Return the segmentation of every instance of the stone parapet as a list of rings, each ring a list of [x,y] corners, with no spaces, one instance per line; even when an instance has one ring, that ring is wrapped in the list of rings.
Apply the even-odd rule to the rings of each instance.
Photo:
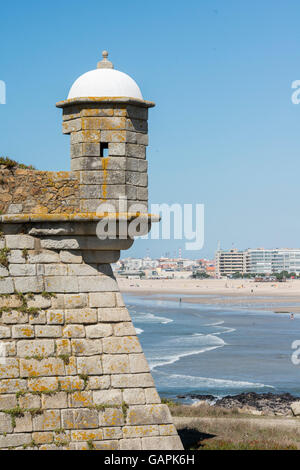
[[[29,169],[7,169],[0,166],[0,210],[2,214],[12,214],[35,213],[41,214],[56,213],[75,213],[80,211],[80,203],[79,192],[80,182],[78,176],[73,172],[56,172],[40,171]]]

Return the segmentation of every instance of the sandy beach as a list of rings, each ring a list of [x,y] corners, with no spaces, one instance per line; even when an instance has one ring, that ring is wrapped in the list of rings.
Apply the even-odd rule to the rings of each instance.
[[[119,287],[122,292],[141,296],[145,295],[160,294],[159,298],[163,300],[168,300],[168,295],[178,295],[178,302],[181,295],[187,296],[182,298],[182,302],[207,304],[221,304],[244,305],[268,304],[272,304],[272,307],[264,306],[264,309],[282,313],[300,313],[300,280],[290,280],[286,282],[271,282],[266,283],[245,279],[230,280],[220,279],[190,280],[161,280],[142,280],[118,278]],[[273,306],[278,303],[278,307]],[[194,297],[187,297],[190,295]]]

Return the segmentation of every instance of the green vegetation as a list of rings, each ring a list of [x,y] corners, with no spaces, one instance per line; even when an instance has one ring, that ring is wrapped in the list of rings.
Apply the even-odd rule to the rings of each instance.
[[[89,451],[90,450],[95,450],[95,448],[94,444],[92,440],[88,440],[87,443]]]
[[[295,426],[295,418],[287,417],[246,415],[239,413],[238,409],[230,409],[214,406],[204,403],[197,406],[190,406],[178,404],[171,402],[170,410],[175,419],[177,429],[186,450],[300,450],[300,430],[299,426]]]
[[[29,165],[21,164],[19,163],[14,160],[10,159],[11,158],[1,156],[0,159],[0,165],[5,167],[7,169],[12,169],[16,168],[23,169],[28,169],[35,170],[35,168],[31,165],[27,166]]]
[[[233,279],[246,279],[263,278],[267,278],[269,277],[274,278],[278,281],[282,281],[286,279],[296,278],[300,278],[295,272],[290,273],[286,271],[283,271],[279,273],[270,273],[272,274],[268,275],[265,273],[246,273],[236,272],[230,277]]]
[[[43,410],[39,408],[34,408],[24,409],[19,406],[14,407],[16,408],[0,410],[2,411],[0,412],[10,415],[12,420],[12,427],[15,428],[16,426],[16,418],[19,418],[24,417],[25,413],[28,412],[32,415],[30,416],[36,416],[43,413]]]
[[[42,297],[46,299],[56,298],[57,297],[55,293],[54,293],[43,291],[41,294]]]
[[[255,440],[251,441],[241,442],[236,442],[228,440],[211,441],[205,440],[201,442],[201,448],[197,450],[222,450],[220,451],[229,450],[298,450],[297,446],[290,444],[286,444],[274,441]]]
[[[292,277],[296,278],[297,277],[296,273],[288,273],[287,271],[283,271],[279,273],[274,273],[273,276],[275,276],[277,280],[282,281],[280,280],[286,279],[290,279]]]
[[[65,447],[69,445],[70,443],[70,441],[69,440],[66,440],[62,441],[54,441],[54,443],[56,446],[57,447]]]
[[[29,444],[25,444],[23,445],[23,449],[25,450],[29,448],[37,447],[38,446],[36,442],[33,439]]]
[[[27,391],[23,390],[19,391],[16,393],[16,397],[17,399],[26,395],[27,394],[29,395],[40,396],[40,397],[44,395],[48,396],[52,396],[61,391],[61,386],[56,390],[51,390],[39,391]],[[69,390],[71,391],[66,391],[67,393],[77,391],[79,390]],[[40,357],[42,356],[35,356],[35,358]],[[27,359],[28,357],[24,358]]]
[[[29,254],[28,253],[28,249],[26,248],[25,247],[22,251],[22,256],[27,262]]]
[[[90,409],[94,409],[98,411],[105,411],[107,409],[116,409],[120,408],[120,405],[104,404],[101,404],[97,405],[92,405],[88,407]]]
[[[35,298],[33,293],[28,293],[26,294],[16,291],[14,293],[18,298],[20,301],[22,305],[19,307],[1,307],[0,310],[0,317],[3,312],[11,312],[12,310],[17,311],[22,313],[26,313],[30,315],[35,316],[39,314],[41,310],[39,308],[33,307],[28,307],[28,300]],[[0,297],[9,297],[9,295],[5,294],[1,294]]]
[[[89,409],[95,409],[98,411],[103,411],[103,412],[107,409],[118,409],[122,411],[124,419],[125,422],[126,420],[129,407],[129,406],[126,402],[122,402],[122,404],[121,405],[115,404],[102,404],[89,406]]]
[[[173,416],[180,417],[197,417],[201,418],[206,417],[232,417],[243,418],[246,416],[253,416],[251,415],[239,414],[238,409],[229,409],[216,406],[211,406],[208,404],[204,403],[197,406],[192,406],[184,405],[169,401],[168,405]]]
[[[211,277],[205,272],[203,271],[198,271],[198,272],[193,273],[192,278],[195,279],[206,279]]]
[[[8,257],[9,252],[10,254],[10,249],[8,248],[3,248],[1,249],[0,250],[0,265],[1,265],[7,268],[9,264]]]
[[[54,432],[56,434],[65,434],[65,429],[61,428],[57,428],[59,429],[55,429]]]
[[[10,409],[5,410],[1,410],[2,412],[10,415],[11,416],[12,426],[14,429],[16,426],[16,418],[25,416],[24,415],[24,410],[18,406],[17,407]]]
[[[69,365],[70,361],[70,356],[71,358],[70,354],[61,354],[57,357],[61,359],[62,359],[65,365]]]
[[[26,297],[26,294],[22,293],[18,291],[15,291],[15,294],[22,303],[22,307],[27,308],[28,305]]]
[[[57,429],[53,432],[56,434],[56,438],[54,439],[54,443],[56,446],[57,447],[64,447],[69,446],[70,442],[70,441],[66,433],[65,429],[64,429],[60,428],[62,429]]]
[[[29,313],[27,314],[35,316],[38,315],[40,313],[40,309],[39,309],[35,307],[29,307],[31,308],[26,308],[24,313]]]
[[[33,360],[41,361],[47,358],[47,356],[39,355],[35,355],[31,356],[26,356],[25,359],[28,360],[35,359]]]
[[[129,408],[128,404],[123,401],[122,404],[122,410],[124,418],[125,423],[126,422],[127,414]]]
[[[161,398],[161,403],[164,404],[168,405],[169,407],[173,407],[178,405],[178,404],[170,399],[166,398]]]
[[[84,390],[87,387],[89,379],[89,376],[86,374],[81,374],[80,373],[79,378],[84,381]]]
[[[40,408],[32,408],[25,411],[27,411],[33,416],[31,417],[35,416],[40,415],[43,413],[43,410]]]

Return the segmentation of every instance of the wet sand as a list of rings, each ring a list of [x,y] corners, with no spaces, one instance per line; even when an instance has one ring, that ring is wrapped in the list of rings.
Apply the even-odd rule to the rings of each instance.
[[[267,310],[272,310],[277,313],[300,313],[300,280],[291,280],[284,283],[277,282],[265,283],[260,283],[249,280],[214,280],[216,279],[203,280],[137,280],[118,278],[118,283],[121,291],[133,295],[144,296],[155,295],[156,299],[165,300],[174,300],[180,301],[181,295],[184,295],[181,301],[188,303],[216,305],[234,305],[249,308],[252,304],[254,308],[260,304],[260,309]],[[167,296],[172,294],[172,298]]]

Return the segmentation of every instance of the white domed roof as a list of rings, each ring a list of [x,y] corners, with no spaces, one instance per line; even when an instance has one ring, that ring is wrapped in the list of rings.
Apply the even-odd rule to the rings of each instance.
[[[129,97],[143,99],[142,93],[134,80],[128,75],[122,72],[112,69],[97,69],[88,72],[79,77],[74,83],[69,92],[68,99],[86,97]]]
[[[128,75],[122,72],[113,69],[113,65],[107,59],[108,54],[105,50],[103,53],[103,60],[98,63],[98,68],[88,72],[79,77],[74,83],[71,88],[68,97],[70,99],[88,97],[128,97],[132,98],[143,99],[141,91],[136,82]]]

